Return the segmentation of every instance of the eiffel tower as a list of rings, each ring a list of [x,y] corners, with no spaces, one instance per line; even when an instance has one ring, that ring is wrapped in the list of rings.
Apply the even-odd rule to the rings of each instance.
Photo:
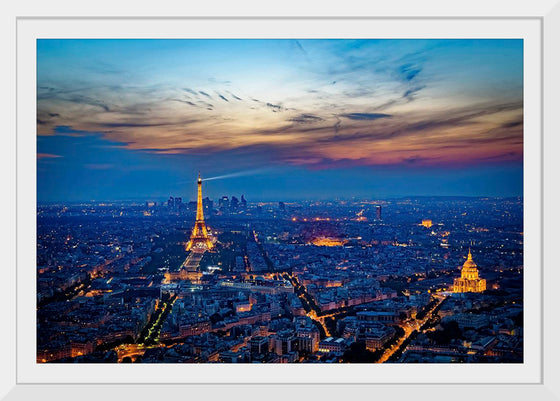
[[[199,172],[198,180],[197,210],[195,224],[191,234],[190,239],[186,246],[187,251],[191,250],[194,252],[200,252],[202,253],[213,248],[213,244],[209,238],[204,219],[202,199],[202,180]]]

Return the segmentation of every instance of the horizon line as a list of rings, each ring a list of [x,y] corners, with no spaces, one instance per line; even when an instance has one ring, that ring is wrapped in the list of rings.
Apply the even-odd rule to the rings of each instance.
[[[401,196],[390,196],[366,198],[320,198],[298,199],[286,199],[265,200],[261,199],[253,200],[247,200],[248,203],[257,203],[262,202],[266,203],[281,202],[312,202],[343,201],[353,201],[358,202],[363,201],[386,200],[411,199],[428,198],[459,198],[482,199],[524,199],[523,195],[498,196],[482,195],[403,195]],[[116,199],[92,199],[70,200],[37,200],[37,205],[46,204],[75,203],[124,202],[137,202],[166,201],[171,197],[175,198],[183,196],[177,196],[169,195],[169,198],[159,197],[146,197],[138,198]],[[232,197],[237,195],[228,195]]]

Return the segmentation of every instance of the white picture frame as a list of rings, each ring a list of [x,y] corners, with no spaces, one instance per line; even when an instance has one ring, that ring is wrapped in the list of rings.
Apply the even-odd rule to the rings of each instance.
[[[0,293],[7,312],[2,335],[0,397],[10,400],[41,398],[56,399],[78,397],[88,399],[133,397],[143,399],[166,397],[248,397],[285,398],[297,395],[339,399],[355,393],[364,397],[382,397],[432,399],[436,396],[457,399],[494,399],[498,397],[551,400],[560,398],[559,371],[554,363],[560,355],[554,343],[559,328],[554,309],[554,283],[560,282],[558,270],[554,266],[554,233],[559,213],[554,201],[557,189],[553,172],[559,170],[554,151],[558,146],[558,139],[553,133],[560,132],[559,122],[554,119],[558,101],[555,95],[559,85],[560,58],[558,54],[560,31],[560,2],[556,1],[514,5],[501,1],[476,2],[461,6],[433,1],[422,2],[404,1],[382,5],[344,4],[329,6],[320,3],[269,5],[252,2],[221,3],[220,12],[215,12],[215,5],[175,5],[165,8],[160,4],[138,5],[131,1],[122,2],[127,8],[115,10],[108,1],[72,8],[62,1],[50,3],[47,10],[40,2],[22,3],[3,13],[4,37],[10,56],[5,64],[4,109],[9,111],[9,146],[2,148],[3,177],[7,177],[5,204],[8,226],[4,231],[4,242],[9,255],[5,268],[6,289]],[[137,22],[156,20],[193,23],[238,21],[244,16],[260,29],[272,29],[271,21],[308,21],[336,21],[345,19],[354,25],[392,21],[408,21],[410,25],[426,19],[450,24],[447,29],[460,29],[459,21],[486,21],[486,27],[493,21],[535,21],[539,28],[539,49],[532,49],[539,62],[538,79],[526,88],[526,93],[533,91],[539,138],[527,139],[534,148],[530,163],[535,181],[525,181],[535,203],[529,217],[541,220],[535,226],[534,247],[540,273],[532,289],[540,292],[534,315],[528,318],[543,327],[534,339],[541,356],[535,362],[529,381],[520,373],[513,372],[509,378],[495,380],[483,365],[477,368],[478,379],[454,382],[435,377],[426,379],[419,370],[418,380],[400,380],[400,374],[409,378],[412,373],[392,369],[385,381],[371,380],[356,366],[336,375],[347,375],[339,380],[322,366],[319,376],[310,377],[308,371],[287,371],[280,365],[263,375],[257,366],[225,371],[213,365],[197,365],[200,373],[196,381],[177,376],[165,381],[166,370],[158,366],[160,373],[135,371],[137,379],[121,380],[130,366],[116,365],[107,370],[105,377],[71,378],[72,364],[51,372],[36,365],[32,374],[22,374],[25,368],[21,358],[25,344],[34,337],[24,323],[22,299],[22,283],[30,283],[22,269],[29,264],[29,255],[22,247],[35,245],[29,241],[30,215],[34,215],[35,199],[27,190],[35,167],[24,154],[35,152],[34,146],[24,140],[35,125],[34,117],[27,123],[23,113],[26,89],[33,88],[33,66],[23,62],[21,41],[30,33],[24,24],[34,21],[54,29],[52,35],[66,31],[71,34],[91,21],[112,24],[123,20],[122,35],[139,35],[143,28],[151,38],[154,32]],[[26,286],[34,293],[35,282]],[[445,365],[444,369],[456,369],[460,367]],[[30,342],[31,354],[35,352],[34,343]],[[112,34],[100,31],[100,38]],[[341,32],[333,32],[333,37],[340,37]],[[144,20],[133,17],[150,17]]]

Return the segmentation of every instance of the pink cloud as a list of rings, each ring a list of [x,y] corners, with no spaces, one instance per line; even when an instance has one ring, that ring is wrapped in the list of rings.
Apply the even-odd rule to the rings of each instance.
[[[53,154],[45,153],[37,153],[37,158],[38,160],[42,159],[51,158],[59,158],[63,156]]]

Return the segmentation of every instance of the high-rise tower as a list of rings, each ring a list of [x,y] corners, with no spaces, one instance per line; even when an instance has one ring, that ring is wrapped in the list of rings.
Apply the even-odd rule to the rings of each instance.
[[[212,249],[213,245],[208,235],[207,229],[205,224],[203,211],[202,192],[202,180],[199,172],[198,181],[197,209],[196,216],[195,225],[192,231],[190,239],[186,246],[187,251],[191,250],[195,252],[203,252]]]

